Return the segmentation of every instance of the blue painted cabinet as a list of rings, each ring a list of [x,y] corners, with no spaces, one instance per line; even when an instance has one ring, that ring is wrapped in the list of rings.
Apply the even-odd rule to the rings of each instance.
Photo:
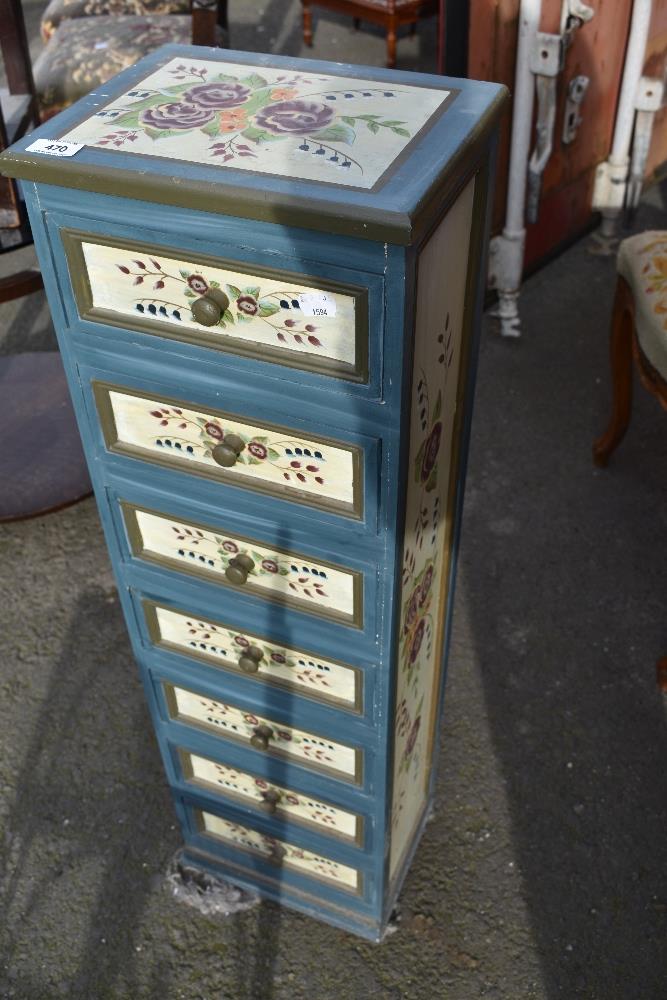
[[[443,686],[481,307],[494,134],[505,93],[495,85],[276,57],[169,46],[148,57],[8,151],[0,161],[4,173],[22,178],[34,236],[130,635],[190,861],[374,941],[381,937],[429,810]]]

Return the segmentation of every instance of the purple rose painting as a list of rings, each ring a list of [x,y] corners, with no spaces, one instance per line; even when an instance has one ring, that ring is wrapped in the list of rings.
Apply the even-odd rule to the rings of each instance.
[[[203,84],[194,86],[183,95],[183,100],[207,109],[225,109],[235,107],[245,102],[250,94],[250,89],[242,84],[222,81],[224,82]]]
[[[180,102],[163,104],[153,108],[148,108],[141,112],[139,119],[143,125],[160,130],[165,129],[178,129],[187,130],[205,125],[213,119],[214,111],[189,103]]]
[[[433,427],[425,446],[422,462],[421,473],[421,481],[424,483],[428,480],[436,462],[440,445],[442,430],[442,424],[439,420]]]
[[[296,99],[275,103],[260,110],[255,116],[255,121],[258,127],[277,135],[307,135],[324,128],[333,121],[335,114],[333,108],[318,101],[302,99]]]

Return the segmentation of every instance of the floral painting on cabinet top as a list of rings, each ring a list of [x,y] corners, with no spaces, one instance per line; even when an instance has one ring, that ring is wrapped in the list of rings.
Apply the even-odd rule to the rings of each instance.
[[[252,66],[194,59],[173,59],[61,138],[102,148],[204,164],[370,189],[430,119],[442,108],[451,92],[409,85],[394,86],[374,81],[261,67],[261,74]]]

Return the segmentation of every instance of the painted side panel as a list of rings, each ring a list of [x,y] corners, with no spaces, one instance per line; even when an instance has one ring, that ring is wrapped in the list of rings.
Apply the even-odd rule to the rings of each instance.
[[[445,592],[449,570],[451,522],[449,496],[459,368],[461,360],[467,269],[475,184],[472,179],[425,246],[418,260],[414,366],[410,422],[411,434],[408,467],[409,481],[404,542],[395,727],[390,877],[394,875],[421,818],[428,791],[431,763],[430,750],[438,714],[432,710],[437,702],[443,643]]]

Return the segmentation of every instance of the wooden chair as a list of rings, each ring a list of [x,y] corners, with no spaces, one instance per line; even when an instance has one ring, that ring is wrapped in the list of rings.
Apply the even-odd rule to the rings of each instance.
[[[169,43],[221,46],[226,44],[227,0],[78,0],[69,4],[61,1],[48,5],[52,12],[42,26],[43,35],[48,36],[47,44],[34,64],[34,77],[42,121],[46,120],[105,82],[157,47]],[[150,12],[144,13],[118,13],[119,10],[138,10],[143,8]],[[167,10],[171,4],[172,12],[152,14],[151,10]]]
[[[313,4],[351,16],[354,20],[355,29],[359,27],[361,19],[382,25],[387,33],[387,67],[394,68],[396,64],[397,29],[404,25],[409,25],[413,34],[419,17],[434,13],[438,10],[438,0],[302,0],[303,16],[303,33],[304,43],[311,47],[313,43],[312,18],[311,5]]]
[[[90,494],[92,490],[60,357],[57,351],[39,351],[0,356],[0,425],[4,429],[0,439],[0,522],[33,516],[66,506]],[[37,106],[29,53],[20,0],[0,0],[0,48],[7,86],[0,90],[0,150],[5,148],[37,124]],[[33,242],[24,206],[15,181],[0,176],[0,249],[10,252]],[[0,304],[37,292],[43,288],[41,270],[32,268],[19,270],[0,278]]]
[[[612,453],[623,439],[630,422],[633,385],[633,357],[643,386],[656,397],[667,411],[667,231],[651,231],[627,239],[620,245],[617,263],[618,276],[612,318],[610,352],[612,380],[612,412],[606,432],[595,441],[593,448],[594,463],[605,468]],[[657,663],[657,681],[662,690],[667,691],[667,656]]]

